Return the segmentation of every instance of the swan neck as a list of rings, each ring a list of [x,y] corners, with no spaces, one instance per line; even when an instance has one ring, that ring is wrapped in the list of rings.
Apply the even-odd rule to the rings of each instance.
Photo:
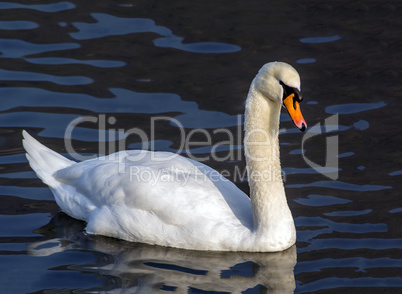
[[[279,142],[278,138],[279,130],[279,123],[281,104],[275,101],[265,97],[251,86],[246,105],[245,122],[245,151],[250,189],[250,196],[253,212],[254,228],[258,234],[267,235],[271,235],[268,239],[272,240],[277,233],[284,228],[276,224],[290,220],[291,222],[290,227],[294,226],[291,214],[287,204],[282,178],[279,151]]]
[[[263,171],[266,175],[262,178],[254,177],[249,178],[249,181],[258,187],[260,183],[272,184],[278,182],[283,185],[281,174],[281,170],[279,148],[279,124],[281,104],[275,101],[266,98],[260,93],[255,91],[252,86],[246,103],[245,124],[245,137],[244,141],[245,149],[245,154],[248,170],[258,173]],[[267,172],[272,173],[268,177]]]

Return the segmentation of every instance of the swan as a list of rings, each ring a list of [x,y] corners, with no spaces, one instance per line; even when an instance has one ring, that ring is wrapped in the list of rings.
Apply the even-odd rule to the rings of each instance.
[[[291,65],[281,62],[270,62],[263,66],[251,83],[245,107],[245,135],[244,142],[250,193],[250,198],[235,185],[213,169],[199,162],[172,153],[141,150],[122,151],[82,162],[74,162],[51,150],[23,131],[23,144],[29,164],[43,182],[49,186],[61,210],[72,217],[86,222],[86,230],[88,234],[102,235],[141,243],[196,250],[266,252],[282,251],[292,246],[296,240],[296,232],[292,214],[288,206],[281,174],[278,137],[280,112],[282,105],[286,107],[294,123],[303,132],[307,125],[301,113],[299,104],[302,100],[299,74]]]

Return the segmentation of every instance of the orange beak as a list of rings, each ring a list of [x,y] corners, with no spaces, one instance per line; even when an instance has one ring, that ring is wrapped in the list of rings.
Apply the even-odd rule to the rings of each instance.
[[[300,106],[298,101],[294,99],[294,94],[291,94],[285,98],[283,102],[290,116],[294,123],[301,131],[306,131],[304,130],[308,127],[304,119],[300,110]]]

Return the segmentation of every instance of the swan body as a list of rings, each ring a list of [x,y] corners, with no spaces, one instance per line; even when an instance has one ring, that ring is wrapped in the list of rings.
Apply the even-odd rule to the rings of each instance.
[[[66,158],[44,146],[23,130],[24,147],[27,152],[27,158],[31,166],[41,180],[50,187],[60,208],[70,216],[87,222],[86,232],[123,239],[129,241],[196,250],[243,251],[264,252],[285,250],[295,243],[296,233],[292,216],[288,206],[281,176],[278,136],[280,108],[285,104],[295,124],[301,129],[305,129],[306,125],[297,104],[301,101],[299,75],[290,65],[279,62],[265,64],[251,83],[246,105],[245,134],[245,149],[251,194],[249,198],[233,183],[226,179],[213,169],[199,162],[168,152],[154,152],[142,150],[121,151],[110,155],[77,163]],[[268,177],[264,176],[267,170],[272,174]]]

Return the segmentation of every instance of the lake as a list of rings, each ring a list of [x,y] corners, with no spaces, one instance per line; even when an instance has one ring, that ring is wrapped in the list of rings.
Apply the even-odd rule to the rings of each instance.
[[[0,2],[0,133],[0,293],[11,293],[347,293],[398,293],[402,287],[402,192],[401,78],[402,52],[401,17],[402,5],[397,1],[291,1],[205,1],[199,2],[175,1],[26,1]],[[75,220],[60,212],[51,192],[32,171],[25,157],[21,141],[24,129],[44,144],[71,159],[83,160],[123,149],[144,149],[175,152],[201,161],[219,171],[245,192],[249,193],[242,142],[244,103],[250,83],[263,64],[276,60],[290,63],[301,74],[303,101],[300,106],[309,127],[304,134],[296,129],[284,109],[281,116],[280,139],[281,161],[286,192],[297,230],[297,244],[286,251],[274,253],[214,252],[191,251],[132,243],[85,233],[85,223]]]

